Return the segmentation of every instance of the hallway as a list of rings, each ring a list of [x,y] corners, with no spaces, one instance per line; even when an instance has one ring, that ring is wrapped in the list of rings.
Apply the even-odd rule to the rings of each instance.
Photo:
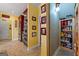
[[[67,4],[63,3],[27,3],[29,4],[25,3],[10,3],[12,4],[6,3],[2,3],[4,4],[0,4],[0,35],[0,56],[4,55],[7,56],[74,56],[79,55],[79,33],[78,29],[79,25],[78,16],[79,12],[78,11],[79,6],[78,6],[79,4],[75,3],[65,3]]]

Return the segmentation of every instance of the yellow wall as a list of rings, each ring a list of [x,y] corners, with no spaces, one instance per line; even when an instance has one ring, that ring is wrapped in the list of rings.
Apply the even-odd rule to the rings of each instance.
[[[47,17],[46,22],[46,24],[41,24],[41,28],[46,28],[46,35],[41,35],[41,56],[45,56],[49,55],[49,4],[46,4],[46,12],[41,14],[41,6],[45,4],[41,4],[40,7],[40,16],[43,17],[41,16],[46,16]]]
[[[8,39],[14,40],[15,38],[15,41],[18,37],[18,27],[16,28],[14,27],[15,23],[14,20],[18,20],[18,16],[15,16],[5,12],[0,12],[0,18],[2,19],[1,15],[3,14],[11,16],[10,17],[8,20],[8,29],[10,24],[12,25],[11,29],[12,27],[12,30],[9,30],[8,37]]]
[[[28,48],[31,48],[37,45],[38,43],[38,7],[36,7],[32,4],[28,4]],[[37,36],[36,37],[32,37],[32,32],[36,32],[37,34]],[[32,30],[32,25],[36,25],[36,30]],[[35,16],[36,17],[36,21],[32,21],[32,16]]]

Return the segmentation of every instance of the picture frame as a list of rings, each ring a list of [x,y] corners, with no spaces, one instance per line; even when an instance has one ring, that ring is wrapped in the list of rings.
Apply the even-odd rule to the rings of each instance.
[[[41,28],[41,35],[46,35],[46,28]]]
[[[36,21],[36,17],[34,16],[32,16],[32,21]]]
[[[2,14],[2,17],[5,18],[10,18],[10,16],[8,15]]]
[[[46,4],[45,4],[41,6],[41,13],[45,13],[46,11]]]
[[[44,17],[41,17],[41,24],[46,24],[46,19],[47,21],[46,16],[42,16]]]
[[[32,30],[36,30],[36,26],[34,24],[32,27]]]
[[[9,28],[10,31],[12,29],[12,25],[10,23]]]
[[[15,28],[17,28],[17,20],[15,20]]]
[[[36,37],[37,33],[36,35],[36,32],[32,32],[32,37]]]

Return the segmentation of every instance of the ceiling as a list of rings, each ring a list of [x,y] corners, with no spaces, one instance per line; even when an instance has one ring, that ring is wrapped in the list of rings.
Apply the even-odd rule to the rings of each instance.
[[[7,12],[18,16],[22,14],[23,12],[27,7],[27,3],[0,3],[0,11],[5,12]],[[34,3],[35,6],[39,6],[41,4],[37,3]]]
[[[5,12],[7,12],[18,16],[18,15],[22,14],[22,12],[26,9],[27,5],[26,3],[0,3],[0,11]]]
[[[74,16],[75,14],[75,3],[60,3],[59,8],[58,14],[59,18],[66,18],[68,16],[66,15],[70,15]]]

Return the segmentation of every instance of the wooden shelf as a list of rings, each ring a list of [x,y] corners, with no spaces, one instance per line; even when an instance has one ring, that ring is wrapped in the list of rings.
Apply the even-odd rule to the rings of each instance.
[[[66,49],[66,50],[74,50],[70,48],[73,48],[73,18],[70,19],[66,19],[66,20],[64,19],[63,20],[59,20],[59,27],[60,27],[60,36],[59,39],[60,39],[60,46],[62,46],[64,49]],[[64,44],[65,46],[63,46]],[[66,21],[66,20],[68,20]],[[67,42],[66,42],[67,41]],[[62,44],[62,45],[61,44]]]
[[[67,30],[69,31],[60,31],[63,32],[72,32],[72,29],[71,31]]]
[[[64,36],[64,38],[71,38],[73,37],[68,37]],[[61,38],[63,38],[62,35]]]

